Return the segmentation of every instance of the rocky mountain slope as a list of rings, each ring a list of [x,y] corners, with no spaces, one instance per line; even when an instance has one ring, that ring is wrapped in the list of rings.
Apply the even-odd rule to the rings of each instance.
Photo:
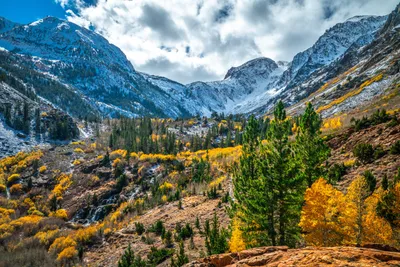
[[[69,22],[52,17],[47,17],[30,24],[24,25],[18,25],[3,19],[0,38],[0,46],[5,49],[4,53],[9,53],[13,56],[20,56],[26,67],[43,74],[50,80],[56,80],[80,94],[86,103],[102,115],[114,116],[120,113],[127,116],[148,115],[169,117],[188,116],[190,112],[182,107],[167,93],[145,79],[138,73],[120,50],[98,34]],[[56,96],[62,99],[63,94]],[[47,99],[52,97],[42,96]]]
[[[400,4],[389,16],[382,28],[377,32],[374,40],[367,45],[361,45],[355,44],[351,47],[339,58],[331,64],[315,72],[310,78],[306,85],[301,84],[295,87],[289,89],[282,93],[281,97],[288,103],[296,103],[289,109],[291,113],[296,114],[302,111],[306,102],[311,102],[316,106],[323,117],[328,117],[344,115],[349,112],[359,110],[361,106],[366,106],[373,105],[380,98],[385,96],[391,91],[395,96],[399,86],[400,68],[400,28],[399,30]],[[306,96],[298,103],[296,99],[296,95],[301,95]]]
[[[294,104],[316,89],[308,88],[313,81],[312,74],[328,66],[337,60],[350,49],[355,46],[359,47],[369,44],[374,40],[376,32],[382,27],[386,20],[387,16],[358,16],[350,19],[343,23],[339,23],[324,33],[312,47],[296,55],[290,63],[275,62],[270,59],[261,58],[250,61],[239,67],[230,69],[223,81],[203,83],[198,82],[187,85],[194,92],[194,96],[206,105],[212,103],[209,108],[219,112],[234,113],[263,113],[269,110],[278,98],[284,98],[287,105]],[[293,88],[300,88],[295,93]]]
[[[188,116],[198,114],[209,115],[213,112],[238,113],[263,112],[270,109],[271,105],[279,98],[285,98],[289,104],[294,104],[315,90],[310,84],[314,78],[309,76],[336,61],[352,47],[364,46],[373,40],[376,32],[384,23],[387,17],[371,16],[360,16],[338,24],[326,31],[312,47],[296,55],[291,63],[277,62],[267,58],[257,58],[237,67],[230,68],[223,81],[207,82],[196,82],[186,85],[181,84],[163,77],[159,77],[137,72],[121,51],[98,34],[66,21],[50,17],[25,25],[16,24],[5,19],[0,19],[0,47],[4,48],[2,53],[7,53],[27,69],[41,73],[47,78],[66,86],[84,100],[86,108],[83,110],[88,113],[96,112],[101,115],[112,116],[123,114],[127,116],[144,115],[175,117]],[[46,95],[45,98],[54,104],[54,96]],[[59,93],[56,97],[63,98]]]

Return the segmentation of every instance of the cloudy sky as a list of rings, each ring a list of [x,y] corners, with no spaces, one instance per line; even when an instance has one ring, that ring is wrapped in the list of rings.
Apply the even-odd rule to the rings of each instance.
[[[122,49],[137,70],[166,77],[183,83],[187,83],[199,80],[206,81],[222,79],[228,69],[232,66],[237,66],[251,59],[262,56],[277,60],[290,61],[295,54],[310,47],[326,29],[355,15],[385,15],[394,9],[399,0],[107,0],[54,0],[66,11],[68,20],[96,31],[106,37],[109,41]]]

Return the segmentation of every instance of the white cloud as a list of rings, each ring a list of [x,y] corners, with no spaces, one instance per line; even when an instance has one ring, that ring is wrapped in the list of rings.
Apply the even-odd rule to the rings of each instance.
[[[137,70],[163,76],[185,83],[200,80],[210,80],[221,79],[231,66],[236,66],[256,57],[265,56],[277,60],[291,60],[295,54],[310,47],[326,29],[355,15],[386,15],[397,5],[397,0],[284,0],[139,0],[54,0],[64,7],[73,9],[67,15],[68,20],[88,28],[92,27],[124,52]]]

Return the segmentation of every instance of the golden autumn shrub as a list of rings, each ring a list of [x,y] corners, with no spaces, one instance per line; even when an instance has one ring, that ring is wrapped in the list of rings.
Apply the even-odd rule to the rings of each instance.
[[[239,252],[247,248],[243,238],[243,233],[240,228],[240,222],[237,220],[239,219],[234,219],[232,225],[232,233],[231,238],[229,244],[229,251],[232,252]]]
[[[155,162],[161,162],[172,161],[176,159],[176,156],[172,155],[156,154],[141,154],[139,158],[140,161],[146,161],[154,163]]]
[[[7,180],[8,183],[10,184],[14,183],[20,179],[20,175],[18,174],[13,174],[9,176]]]
[[[336,129],[340,128],[342,125],[341,118],[339,117],[335,117],[337,118],[332,118],[324,120],[323,123],[323,129],[327,130]]]
[[[159,185],[159,190],[163,192],[167,192],[173,189],[174,188],[173,184],[170,183],[166,181],[160,186]]]
[[[39,169],[39,173],[43,173],[46,172],[47,168],[45,165],[41,166]]]
[[[51,198],[54,196],[58,199],[62,199],[64,192],[71,186],[72,182],[71,180],[72,174],[68,175],[64,173],[61,173],[56,179],[58,182],[55,186],[51,193],[49,198]]]
[[[4,224],[0,224],[0,241],[9,237],[13,234],[14,230],[15,230],[13,226],[7,223],[2,223]]]
[[[98,227],[97,225],[94,225],[79,229],[74,233],[73,237],[75,241],[81,244],[87,244],[85,245],[92,243],[94,238],[97,236],[98,231]]]
[[[122,149],[117,149],[119,150],[115,150],[110,153],[110,158],[111,160],[115,160],[117,158],[125,158],[127,154],[127,151]]]
[[[65,220],[68,220],[68,215],[66,210],[64,209],[59,209],[54,212],[51,212],[49,215],[50,217],[54,217]]]
[[[75,148],[74,151],[76,153],[84,153],[83,149],[79,148]]]
[[[63,263],[67,263],[74,260],[77,257],[78,253],[78,252],[74,246],[71,246],[66,248],[59,253],[57,257],[57,262]]]
[[[41,231],[36,233],[34,237],[39,240],[39,242],[43,245],[48,246],[52,243],[53,243],[59,234],[59,229],[54,229],[56,230]]]
[[[51,245],[49,249],[49,252],[54,254],[58,254],[59,253],[65,249],[69,247],[76,247],[77,244],[75,240],[74,240],[69,236],[65,236],[67,237],[62,236],[55,239],[54,241]]]
[[[7,192],[6,191],[6,186],[2,184],[0,184],[0,194],[3,193]]]

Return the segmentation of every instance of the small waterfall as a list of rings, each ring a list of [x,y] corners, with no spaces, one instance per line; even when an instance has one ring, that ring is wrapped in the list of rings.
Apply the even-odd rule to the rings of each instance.
[[[6,195],[7,199],[10,199],[10,194],[9,187],[6,186]]]
[[[107,198],[102,200],[99,205],[96,206],[92,205],[89,207],[84,208],[79,210],[71,220],[71,222],[87,225],[94,223],[103,219],[110,213],[113,207],[117,203],[119,199],[119,195],[114,194]]]

